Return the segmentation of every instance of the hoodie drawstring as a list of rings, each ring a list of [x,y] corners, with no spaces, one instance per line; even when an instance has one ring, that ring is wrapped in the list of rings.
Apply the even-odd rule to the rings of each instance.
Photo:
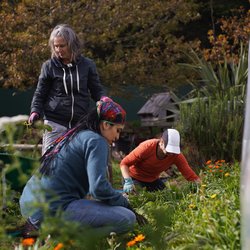
[[[66,82],[66,72],[64,68],[62,68],[64,73],[63,78],[63,82],[65,91],[68,96],[68,92]]]

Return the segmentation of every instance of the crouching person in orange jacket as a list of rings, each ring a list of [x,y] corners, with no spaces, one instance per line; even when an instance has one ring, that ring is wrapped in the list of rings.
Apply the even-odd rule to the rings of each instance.
[[[135,184],[145,187],[147,191],[154,191],[161,190],[165,188],[165,184],[159,177],[162,172],[167,170],[174,164],[185,178],[186,180],[200,183],[200,179],[192,169],[189,165],[185,157],[180,150],[180,135],[178,131],[174,129],[166,129],[160,139],[150,139],[143,142],[136,148],[131,152],[121,161],[120,166],[122,174],[124,181],[123,191],[127,193],[135,191]]]

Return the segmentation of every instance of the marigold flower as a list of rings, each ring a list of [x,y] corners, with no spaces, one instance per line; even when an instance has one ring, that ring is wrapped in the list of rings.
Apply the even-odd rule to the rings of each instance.
[[[218,169],[218,168],[221,166],[217,165],[214,167]]]
[[[144,240],[145,238],[146,237],[142,234],[140,234],[134,238],[134,242],[135,241],[139,242]]]
[[[221,163],[225,163],[225,160],[218,160],[214,163],[216,164]]]
[[[227,172],[226,174],[225,172],[225,177],[227,177],[231,175]]]
[[[210,196],[212,199],[216,198],[217,194],[214,194]]]
[[[54,250],[59,250],[63,248],[65,246],[61,243],[58,243],[57,246],[55,246]]]
[[[31,246],[35,243],[35,239],[33,238],[27,238],[22,240],[22,245],[25,246]]]
[[[210,161],[209,159],[206,163],[206,165],[208,165],[212,163],[211,159]]]
[[[127,247],[133,246],[137,243],[136,242],[135,240],[130,240],[132,241],[127,242],[126,246],[127,244]]]
[[[208,171],[211,173],[214,171],[211,169]]]
[[[207,167],[212,168],[213,168],[213,165],[210,165]]]
[[[192,208],[190,209],[197,207],[193,204],[189,204],[189,208]]]
[[[213,33],[213,30],[209,29],[211,30],[208,30],[207,34],[209,35],[213,35],[214,31]]]
[[[219,172],[223,172],[223,170],[219,170]]]

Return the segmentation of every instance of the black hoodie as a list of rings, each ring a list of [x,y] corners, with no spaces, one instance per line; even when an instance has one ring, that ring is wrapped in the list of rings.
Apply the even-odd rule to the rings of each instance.
[[[105,95],[104,89],[100,82],[95,63],[91,59],[81,56],[79,56],[75,63],[71,63],[65,66],[59,59],[55,58],[50,59],[43,63],[36,90],[35,91],[31,105],[31,112],[37,112],[41,118],[55,122],[69,128],[74,126],[82,115],[85,115],[88,111],[90,103],[90,96],[95,102]]]

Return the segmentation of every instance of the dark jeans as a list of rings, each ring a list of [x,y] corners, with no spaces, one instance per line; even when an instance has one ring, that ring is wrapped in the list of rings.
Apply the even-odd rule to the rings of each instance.
[[[130,210],[124,207],[120,206],[112,206],[99,201],[82,199],[80,200],[76,200],[70,203],[63,214],[64,219],[72,221],[77,222],[83,226],[89,227],[95,229],[97,233],[106,236],[113,232],[120,234],[126,233],[133,230],[134,226],[136,222],[136,217],[134,213]],[[34,227],[39,228],[41,222],[37,220],[36,215],[41,219],[40,212],[29,217],[29,220]]]
[[[130,210],[124,207],[120,206],[112,206],[99,201],[82,199],[71,202],[65,211],[66,219],[78,222],[83,225],[92,227],[100,230],[97,230],[105,235],[109,235],[110,232],[115,232],[119,234],[128,232],[132,230],[136,221],[136,217],[134,213]]]
[[[132,178],[135,185],[137,185],[137,184],[141,186],[142,187],[146,187],[146,190],[151,192],[155,191],[162,190],[166,187],[164,183],[161,179],[158,179],[152,182],[144,182],[137,180],[133,178]]]

